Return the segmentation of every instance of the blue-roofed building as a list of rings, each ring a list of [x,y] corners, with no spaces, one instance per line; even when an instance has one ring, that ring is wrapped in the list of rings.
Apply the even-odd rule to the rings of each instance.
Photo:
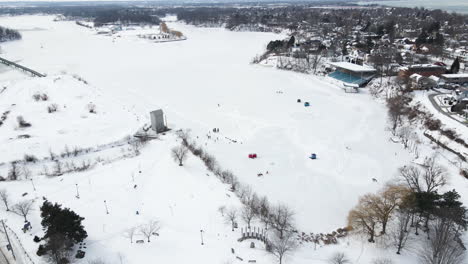
[[[376,69],[367,66],[363,66],[347,62],[337,62],[329,64],[337,70],[333,72],[328,75],[328,76],[342,82],[346,85],[361,87],[365,86],[376,74]]]

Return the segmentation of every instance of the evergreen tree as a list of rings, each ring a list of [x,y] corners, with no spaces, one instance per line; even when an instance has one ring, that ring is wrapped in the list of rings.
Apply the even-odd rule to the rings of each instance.
[[[53,204],[46,200],[41,207],[41,215],[42,219],[41,224],[46,230],[44,240],[56,234],[61,234],[75,243],[81,242],[87,237],[87,233],[81,223],[84,219],[68,208],[63,208],[57,203]]]
[[[460,66],[459,58],[457,57],[452,64],[450,69],[450,73],[454,74],[459,72]]]
[[[422,44],[428,43],[427,42],[428,34],[423,30],[420,34],[416,40],[416,45],[419,46]]]
[[[442,47],[444,44],[444,38],[442,34],[438,33],[436,33],[436,38],[435,36],[434,44]]]
[[[85,219],[68,208],[63,208],[57,203],[53,204],[46,200],[41,207],[41,215],[42,219],[41,224],[45,230],[45,234],[42,240],[46,241],[45,245],[40,245],[36,255],[40,256],[44,255],[50,263],[59,264],[68,264],[71,254],[74,245],[83,241],[88,236],[81,222]]]
[[[292,47],[293,45],[294,47],[295,41],[295,37],[293,36],[292,35],[287,44],[288,48]]]
[[[466,229],[468,224],[468,217],[467,212],[468,212],[466,208],[460,200],[461,197],[456,190],[446,192],[441,195],[439,200],[437,202],[437,209],[435,214],[440,218],[447,219],[452,221],[456,224],[463,229]]]

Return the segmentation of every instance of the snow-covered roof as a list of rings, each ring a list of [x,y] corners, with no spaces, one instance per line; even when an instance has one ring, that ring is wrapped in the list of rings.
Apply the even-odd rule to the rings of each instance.
[[[458,79],[459,78],[468,78],[468,74],[463,74],[464,73],[460,74],[442,74],[441,76],[448,79],[454,78]]]
[[[330,63],[330,65],[338,68],[342,68],[348,70],[356,72],[373,72],[377,70],[372,67],[368,66],[363,66],[347,62],[332,62],[334,63]]]
[[[411,75],[410,74],[410,78],[416,78],[423,77],[419,74],[415,73]]]

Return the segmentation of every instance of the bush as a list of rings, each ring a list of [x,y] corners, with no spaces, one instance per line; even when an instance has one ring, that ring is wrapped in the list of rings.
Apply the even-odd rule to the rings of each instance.
[[[46,252],[46,251],[43,245],[39,245],[38,249],[36,253],[38,256],[43,256]]]
[[[435,119],[428,117],[425,121],[424,125],[425,125],[426,128],[432,131],[438,130],[440,129],[442,125],[440,120],[436,119]]]
[[[27,127],[31,127],[31,124],[25,121],[23,117],[22,116],[18,116],[17,119],[17,120],[19,127],[23,128]]]
[[[48,106],[47,109],[48,113],[50,113],[57,112],[58,108],[58,105],[56,104],[52,104]]]
[[[24,161],[27,162],[32,162],[34,163],[38,161],[37,157],[36,157],[33,155],[25,154],[24,157]]]
[[[468,179],[468,170],[464,169],[460,169],[460,175],[461,175],[467,179]]]
[[[468,147],[466,143],[463,139],[459,138],[456,138],[455,141],[456,142],[467,147]]]
[[[91,113],[95,114],[97,113],[96,106],[95,104],[91,103],[90,102],[87,106],[88,112]]]
[[[456,132],[450,129],[446,129],[448,130],[441,130],[441,134],[445,135],[448,138],[452,140],[456,139],[457,135]]]
[[[41,241],[41,240],[38,236],[34,236],[34,237],[33,241],[37,243]]]
[[[35,101],[39,101],[41,98],[41,94],[37,92],[34,94],[32,95],[34,96],[32,96]]]
[[[32,95],[34,96],[32,96],[35,101],[41,101],[39,100],[46,101],[49,99],[49,98],[47,94],[43,93],[42,94],[39,92],[37,92]]]

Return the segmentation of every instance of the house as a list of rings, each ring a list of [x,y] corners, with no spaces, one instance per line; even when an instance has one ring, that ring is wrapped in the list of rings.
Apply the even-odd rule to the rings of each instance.
[[[457,89],[457,90],[453,92],[453,96],[457,99],[457,103],[451,107],[451,112],[458,112],[458,113],[466,115],[467,114],[468,106],[468,90],[467,88],[463,88],[461,89]]]
[[[430,78],[434,76],[429,77],[423,76],[416,73],[414,74],[412,74],[409,78],[411,82],[411,87],[415,90],[419,90],[428,89],[436,86],[437,84],[437,82],[432,78]]]
[[[408,78],[413,74],[418,74],[423,76],[428,77],[432,75],[437,76],[439,76],[443,74],[447,71],[445,67],[437,65],[431,64],[416,64],[414,65],[408,66],[400,68],[400,70],[398,76],[401,78]]]
[[[460,88],[462,89],[458,89],[453,92],[454,96],[457,100],[459,102],[468,100],[468,88]]]
[[[457,84],[461,85],[468,84],[468,74],[466,74],[460,73],[462,74],[443,74],[442,73],[441,78],[445,83],[450,84]]]

